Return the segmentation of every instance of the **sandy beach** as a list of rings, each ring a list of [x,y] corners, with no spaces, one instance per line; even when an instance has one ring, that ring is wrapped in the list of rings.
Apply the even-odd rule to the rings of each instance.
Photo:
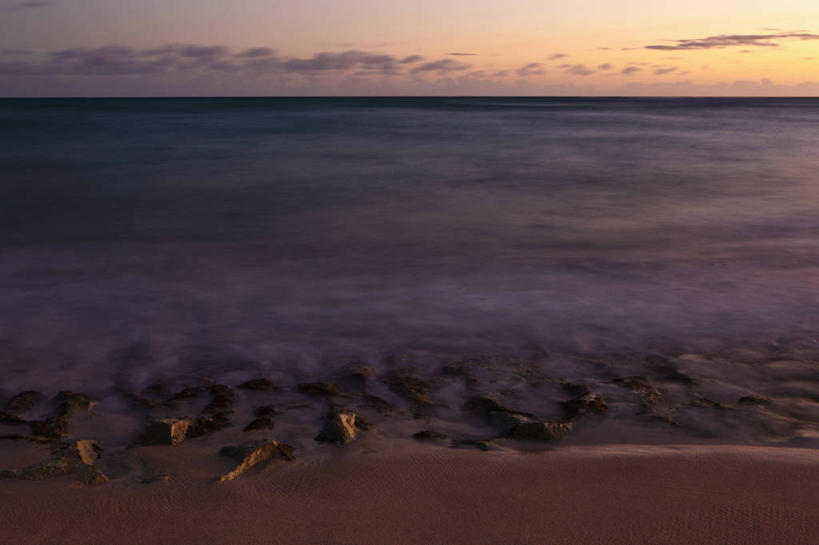
[[[743,447],[637,446],[573,447],[553,451],[522,453],[504,449],[487,452],[408,443],[385,445],[364,444],[349,448],[329,447],[326,455],[303,461],[271,462],[231,482],[215,483],[214,477],[232,465],[209,449],[195,446],[141,448],[131,452],[132,461],[147,468],[158,465],[178,471],[180,476],[145,484],[136,476],[114,480],[105,486],[88,489],[72,486],[72,476],[44,482],[4,481],[0,487],[0,542],[12,544],[373,544],[727,544],[813,544],[819,531],[819,452],[807,449]]]

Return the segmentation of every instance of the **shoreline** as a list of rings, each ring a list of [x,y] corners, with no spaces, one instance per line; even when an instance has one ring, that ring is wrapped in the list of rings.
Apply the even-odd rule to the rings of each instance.
[[[0,523],[6,540],[20,545],[53,543],[252,544],[426,544],[665,543],[809,544],[819,533],[819,451],[808,449],[739,446],[623,445],[560,448],[541,452],[460,450],[413,443],[362,441],[344,448],[329,447],[325,455],[286,462],[272,461],[230,482],[216,483],[212,477],[232,465],[203,445],[133,448],[131,461],[146,469],[158,464],[183,465],[197,469],[181,476],[145,484],[133,473],[96,488],[77,488],[70,476],[39,482],[8,480],[0,483]]]

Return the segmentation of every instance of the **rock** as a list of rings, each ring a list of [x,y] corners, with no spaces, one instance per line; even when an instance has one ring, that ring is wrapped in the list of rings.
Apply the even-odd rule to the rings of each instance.
[[[359,407],[371,409],[381,414],[389,412],[395,409],[390,403],[378,396],[365,393],[361,395],[363,402]]]
[[[59,405],[55,414],[59,417],[68,418],[79,412],[88,411],[98,403],[98,399],[90,398],[85,394],[68,391],[62,391],[55,398]]]
[[[43,420],[30,421],[30,428],[33,435],[53,439],[59,439],[67,434],[68,424],[67,418],[57,416],[53,416]]]
[[[222,475],[219,479],[220,482],[232,480],[246,472],[250,469],[259,464],[274,459],[281,459],[287,461],[293,461],[292,448],[291,446],[275,441],[255,441],[236,446],[224,447],[218,454],[230,457],[240,463],[234,470]]]
[[[575,383],[563,382],[561,387],[565,390],[571,395],[575,397],[581,397],[591,393],[590,389],[587,385],[583,384]]]
[[[141,484],[151,484],[159,482],[160,483],[168,483],[172,481],[172,474],[157,474],[153,475],[149,475],[142,479]]]
[[[102,450],[102,448],[96,440],[81,440],[76,442],[77,453],[83,463],[90,466],[94,465]]]
[[[258,378],[260,379],[255,379],[244,382],[237,387],[243,389],[259,391],[267,391],[271,390],[276,389],[275,383],[266,378]]]
[[[188,418],[174,419],[176,418],[169,418],[150,422],[142,434],[137,440],[138,444],[149,445],[179,445],[184,441],[188,433],[189,428],[194,424],[194,419]]]
[[[231,425],[228,413],[216,413],[210,416],[199,416],[193,420],[187,431],[186,438],[191,439],[212,433],[228,427]]]
[[[273,417],[277,416],[281,413],[275,409],[273,405],[267,405],[263,406],[259,406],[254,409],[254,414],[258,417]]]
[[[768,405],[772,403],[772,399],[767,397],[754,395],[750,395],[741,397],[738,401],[739,404],[748,405]]]
[[[334,396],[339,395],[340,389],[336,385],[329,383],[316,382],[312,383],[300,383],[297,387],[300,392],[313,396]]]
[[[81,477],[81,484],[86,487],[93,487],[102,485],[108,483],[110,479],[104,474],[95,468],[90,466],[88,466]]]
[[[392,371],[386,376],[386,382],[389,389],[400,396],[410,401],[412,405],[412,413],[415,418],[424,418],[427,414],[432,405],[432,403],[429,397],[431,388],[430,383],[418,377],[410,375],[404,372]]]
[[[695,398],[686,405],[699,408],[707,408],[724,409],[725,407],[721,403],[699,395],[693,397]]]
[[[175,394],[167,400],[164,404],[168,406],[173,407],[177,406],[179,402],[185,400],[193,398],[198,396],[202,393],[203,389],[200,387],[187,387],[180,391]]]
[[[490,447],[489,442],[480,440],[462,439],[452,440],[452,446],[455,448],[476,448],[483,451],[488,451]]]
[[[27,423],[14,413],[8,412],[0,412],[0,423],[4,424],[13,425],[19,425]]]
[[[48,461],[30,466],[23,470],[16,472],[16,478],[24,480],[43,480],[68,474],[78,466],[66,457],[58,457]]]
[[[519,423],[509,434],[510,438],[521,440],[554,440],[559,439],[572,431],[573,425],[574,424],[567,422],[528,421]]]
[[[235,395],[231,389],[231,388],[225,385],[215,385],[210,387],[210,391],[212,398],[211,402],[203,409],[202,413],[228,413],[232,412],[235,401]]]
[[[357,391],[362,391],[366,389],[368,380],[378,373],[375,368],[362,361],[355,361],[346,365],[340,374],[340,379],[348,386]]]
[[[243,430],[245,432],[249,431],[267,429],[274,429],[274,424],[272,418],[268,417],[259,417],[250,422]]]
[[[6,412],[15,414],[24,413],[28,411],[36,404],[45,399],[45,396],[40,392],[29,390],[20,393],[12,397],[7,403],[6,408]]]
[[[607,412],[607,404],[605,399],[601,396],[590,392],[560,404],[568,417],[573,418],[583,415],[590,411],[601,413]]]
[[[412,435],[413,438],[420,441],[431,440],[437,440],[446,439],[447,435],[436,431],[430,430],[423,430],[416,433]]]
[[[360,417],[351,411],[339,410],[332,410],[325,418],[324,425],[322,430],[315,440],[321,442],[333,442],[342,444],[346,444],[354,440],[360,431],[369,429],[370,425]]]

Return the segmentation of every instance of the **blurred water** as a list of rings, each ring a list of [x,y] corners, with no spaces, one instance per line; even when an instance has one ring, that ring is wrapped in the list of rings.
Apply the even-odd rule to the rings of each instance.
[[[785,335],[816,335],[819,308],[819,99],[435,99],[314,99],[0,100],[0,349],[6,371],[48,374],[83,369],[103,377],[115,372],[110,352],[137,342],[150,346],[152,365],[187,369],[211,361],[260,360],[271,366],[317,367],[325,357],[373,357],[386,351],[503,351],[534,343],[547,348],[641,347],[659,341],[711,346]]]

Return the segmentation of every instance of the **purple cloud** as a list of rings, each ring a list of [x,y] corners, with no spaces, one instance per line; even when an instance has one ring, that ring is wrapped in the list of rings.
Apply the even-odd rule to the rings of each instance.
[[[806,32],[779,32],[767,34],[744,34],[708,36],[704,38],[675,40],[675,44],[665,45],[648,45],[643,47],[647,49],[668,51],[672,50],[700,50],[715,49],[739,46],[748,47],[779,47],[779,41],[788,39],[805,40],[819,40],[819,35]]]
[[[460,63],[450,59],[443,59],[441,60],[425,63],[416,67],[412,72],[414,74],[425,72],[431,72],[444,73],[467,70],[471,65]]]

